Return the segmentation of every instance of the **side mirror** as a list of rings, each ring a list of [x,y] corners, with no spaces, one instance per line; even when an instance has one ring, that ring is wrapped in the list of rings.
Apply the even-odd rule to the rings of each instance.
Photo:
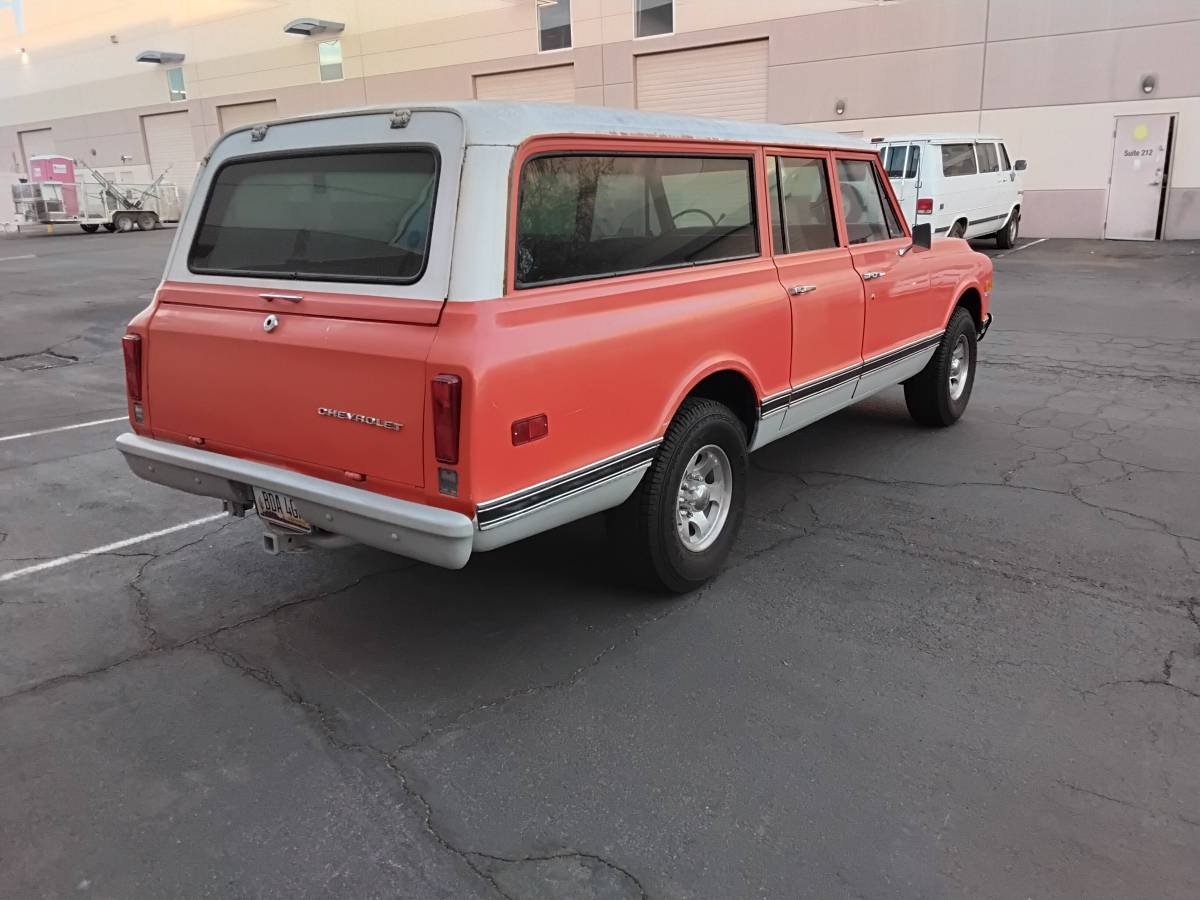
[[[1024,159],[1019,159],[1015,161],[1014,166],[1015,171],[1025,171],[1027,168],[1027,161]]]
[[[912,229],[912,241],[914,246],[930,250],[932,241],[932,226],[928,223],[923,223],[914,226]]]

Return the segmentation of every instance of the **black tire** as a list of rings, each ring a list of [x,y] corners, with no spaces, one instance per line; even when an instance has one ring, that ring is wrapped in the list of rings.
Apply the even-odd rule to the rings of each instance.
[[[1019,211],[1014,209],[1004,227],[995,234],[996,246],[1000,249],[1011,249],[1015,244],[1017,239],[1019,228]]]
[[[99,229],[99,224],[94,224],[80,223],[81,230],[86,233],[91,234],[96,233]]]
[[[701,586],[720,571],[731,550],[743,518],[748,467],[747,435],[743,423],[724,405],[709,399],[687,398],[673,419],[653,463],[633,495],[620,507],[609,512],[607,519],[610,540],[634,580],[649,587],[681,594]],[[712,543],[702,550],[687,549],[677,523],[680,490],[686,470],[699,452],[713,444],[724,452],[731,471],[728,510]]]
[[[965,410],[970,398],[975,377],[977,353],[976,327],[971,315],[965,308],[957,307],[951,317],[945,335],[926,367],[918,374],[904,383],[905,400],[911,417],[922,426],[946,427],[958,420]],[[965,382],[956,398],[950,381],[955,350],[962,341],[967,354]]]
[[[137,215],[137,220],[138,228],[143,231],[151,231],[156,227],[158,220],[157,215],[151,212],[142,212]]]
[[[958,220],[950,228],[947,236],[953,238],[963,238],[965,234],[967,226],[965,220]]]
[[[135,219],[131,214],[125,213],[116,213],[113,218],[113,224],[115,229],[122,233],[128,233],[133,231],[135,227]]]
[[[105,222],[102,226],[107,232],[112,233],[116,231],[116,225],[110,222]]]

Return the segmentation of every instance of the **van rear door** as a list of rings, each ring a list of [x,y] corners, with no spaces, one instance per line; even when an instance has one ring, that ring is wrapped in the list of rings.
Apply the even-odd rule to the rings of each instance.
[[[417,487],[423,486],[425,405],[428,388],[425,364],[447,294],[450,254],[463,150],[463,127],[457,115],[444,111],[415,111],[410,114],[378,113],[289,122],[230,133],[218,144],[200,177],[178,234],[146,337],[146,418],[152,435],[282,465]]]

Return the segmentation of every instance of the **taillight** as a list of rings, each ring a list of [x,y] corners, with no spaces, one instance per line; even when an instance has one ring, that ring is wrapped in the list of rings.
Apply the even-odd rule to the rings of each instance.
[[[122,339],[122,345],[124,360],[127,396],[130,402],[142,402],[142,345],[141,336],[134,334],[125,334]]]
[[[459,459],[459,443],[461,400],[461,378],[455,375],[440,374],[431,381],[435,456],[438,462],[449,464],[457,464]]]
[[[916,213],[921,214],[933,214],[933,202],[932,198],[918,198],[916,205]]]

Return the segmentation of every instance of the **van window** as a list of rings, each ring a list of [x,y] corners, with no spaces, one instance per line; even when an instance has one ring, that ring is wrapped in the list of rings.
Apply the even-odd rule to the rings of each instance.
[[[976,162],[973,144],[965,143],[961,144],[946,144],[941,146],[943,176],[950,177],[977,174]]]
[[[521,175],[516,243],[515,280],[518,287],[627,274],[634,272],[695,265],[755,256],[759,253],[752,184],[752,161],[744,157],[661,157],[583,154],[535,157],[524,165]]]
[[[905,168],[905,162],[906,152],[908,149],[908,145],[896,145],[888,148],[886,157],[884,159],[885,169],[889,178],[902,178]]]
[[[227,163],[216,174],[189,254],[189,268],[194,273],[262,277],[341,281],[415,282],[421,275],[428,251],[439,161],[430,149],[399,149],[362,152],[331,152],[292,157],[261,158]]]
[[[997,145],[999,152],[1001,167],[1002,171],[1011,171],[1012,169],[1009,157],[1004,144],[1002,143]]]
[[[918,177],[921,152],[921,146],[914,144],[910,148],[905,176],[906,180]]]
[[[980,172],[990,173],[999,171],[1000,167],[995,145],[991,143],[981,143],[976,145],[977,147],[979,168]]]
[[[767,157],[767,163],[776,253],[794,253],[836,247],[837,239],[825,164],[822,159],[794,157]]]
[[[851,245],[883,240],[899,236],[904,233],[880,183],[874,167],[869,161],[853,159],[837,159],[837,168],[848,238]]]

